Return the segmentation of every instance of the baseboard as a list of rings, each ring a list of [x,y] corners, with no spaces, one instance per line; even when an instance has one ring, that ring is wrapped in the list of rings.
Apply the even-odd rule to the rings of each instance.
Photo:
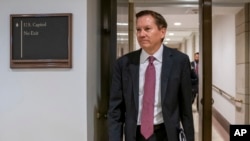
[[[224,128],[225,131],[229,134],[230,134],[230,124],[218,111],[214,108],[212,108],[212,114],[215,119],[219,122],[222,128]]]

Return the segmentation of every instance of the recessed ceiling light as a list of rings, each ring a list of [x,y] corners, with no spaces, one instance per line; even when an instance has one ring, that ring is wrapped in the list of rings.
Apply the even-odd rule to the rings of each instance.
[[[126,38],[119,38],[116,40],[121,41],[128,41],[128,39]]]
[[[175,26],[179,26],[183,23],[178,22],[175,22],[174,24]]]
[[[127,23],[117,23],[117,25],[122,26],[127,26],[129,24]]]
[[[170,41],[170,38],[166,38],[167,41]]]
[[[128,33],[117,33],[117,35],[129,36],[128,35]]]
[[[170,33],[167,35],[172,36],[174,35],[174,33]]]

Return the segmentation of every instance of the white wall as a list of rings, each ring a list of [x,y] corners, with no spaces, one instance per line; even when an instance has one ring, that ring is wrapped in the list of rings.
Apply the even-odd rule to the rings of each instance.
[[[194,60],[193,59],[193,55],[194,56],[193,52],[194,48],[193,50],[194,43],[195,44],[193,39],[193,35],[191,35],[188,39],[187,37],[186,44],[186,52],[185,52],[189,57],[190,61]]]
[[[234,15],[219,15],[221,16],[217,16],[213,17],[212,33],[213,39],[212,47],[213,45],[212,56],[212,78],[213,82],[212,83],[218,87],[231,95],[235,97],[236,93],[236,83],[235,85],[236,77],[235,71],[236,66],[235,59],[235,19]],[[214,108],[222,114],[231,124],[235,123],[235,106],[223,97],[218,94],[214,91],[213,90],[214,105],[213,103]]]
[[[194,53],[199,52],[200,45],[199,42],[199,32],[194,32],[194,37],[195,35],[194,39],[195,37],[195,48]],[[194,55],[194,54],[193,53],[193,55]]]
[[[94,141],[96,136],[96,134],[93,129],[96,122],[96,114],[98,107],[97,102],[98,96],[99,98],[101,93],[100,90],[100,49],[100,41],[100,14],[99,16],[100,10],[99,12],[100,8],[99,0],[87,0],[87,46],[85,46],[87,49],[87,61],[88,59],[87,68],[87,93],[85,93],[87,97],[87,114],[85,115],[87,118],[87,123],[84,124],[85,127],[87,124],[87,137],[88,137],[86,141]],[[83,106],[85,106],[83,102]],[[83,31],[80,32],[84,32],[84,29]]]
[[[186,52],[186,39],[183,39],[180,46],[180,51],[184,53]]]
[[[97,43],[98,36],[96,27],[94,28],[97,23],[92,24],[91,29],[86,27],[91,25],[91,21],[97,22],[98,17],[94,15],[87,24],[87,16],[90,17],[90,11],[93,12],[97,9],[95,6],[97,0],[92,1],[82,0],[5,0],[1,0],[0,3],[0,66],[0,141],[89,141],[93,140],[93,129],[92,122],[94,105],[95,105],[96,85],[97,79],[96,64],[98,57],[95,58],[99,43]],[[73,13],[73,19],[72,43],[73,47],[73,69],[10,69],[9,65],[10,51],[10,18],[10,14],[40,14],[43,13]],[[91,65],[88,64],[88,59],[93,59],[93,62],[89,61]],[[87,88],[87,80],[89,84]],[[87,64],[90,68],[87,69]],[[92,8],[91,11],[87,9]]]

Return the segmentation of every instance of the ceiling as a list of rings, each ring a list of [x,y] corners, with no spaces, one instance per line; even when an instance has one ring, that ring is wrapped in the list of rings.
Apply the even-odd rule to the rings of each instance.
[[[168,24],[167,33],[174,33],[174,36],[165,35],[167,39],[169,37],[168,44],[180,44],[185,38],[189,38],[191,34],[195,33],[195,32],[199,33],[199,13],[198,0],[129,0],[129,1],[133,1],[134,5],[134,12],[137,13],[138,11],[146,9],[151,10],[158,12],[164,16]],[[213,0],[212,3],[213,6],[212,11],[212,16],[216,15],[235,14],[240,10],[243,5],[243,3],[250,2],[250,0]],[[127,6],[128,0],[121,0],[117,0],[118,5],[117,10],[118,15],[117,16],[117,23],[128,23],[128,4]],[[117,32],[127,32],[128,28],[125,26],[118,26]],[[179,26],[174,26],[174,22],[180,22],[183,23]],[[120,38],[124,38],[126,41],[127,35],[117,37]]]

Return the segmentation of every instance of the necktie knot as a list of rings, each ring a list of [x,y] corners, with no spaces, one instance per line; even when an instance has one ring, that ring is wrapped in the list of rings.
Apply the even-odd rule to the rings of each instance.
[[[155,59],[154,56],[149,56],[148,59],[150,64],[152,64]]]

